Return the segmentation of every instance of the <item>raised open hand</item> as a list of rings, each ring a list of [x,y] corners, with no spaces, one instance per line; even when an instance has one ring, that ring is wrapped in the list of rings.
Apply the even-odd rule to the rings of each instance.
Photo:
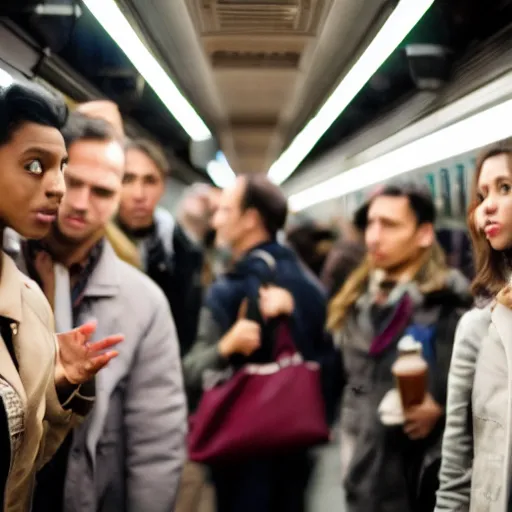
[[[57,387],[71,384],[76,385],[83,384],[92,378],[95,374],[109,363],[109,362],[119,354],[114,350],[108,350],[124,340],[124,336],[119,334],[110,336],[102,340],[91,343],[89,341],[97,326],[96,321],[91,321],[71,331],[57,335],[59,349],[58,354],[55,373],[55,381]]]

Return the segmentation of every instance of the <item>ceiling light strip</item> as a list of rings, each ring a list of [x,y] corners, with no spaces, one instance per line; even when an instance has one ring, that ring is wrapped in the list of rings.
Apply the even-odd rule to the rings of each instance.
[[[351,141],[341,145],[306,168],[306,173],[294,182],[290,182],[287,187],[288,196],[298,193],[324,181],[339,175],[342,171],[359,166],[441,129],[503,102],[512,98],[512,70],[491,82],[473,91],[397,132],[358,153],[354,152]],[[364,131],[355,138],[357,144],[360,137],[364,137]],[[352,155],[349,159],[346,155]]]
[[[222,152],[218,152],[215,160],[211,160],[207,165],[206,170],[208,174],[216,186],[220,188],[224,188],[228,187],[233,184],[236,179],[236,175],[229,165],[227,160]]]
[[[114,0],[83,0],[86,6],[105,30],[123,51],[141,75],[151,87],[163,103],[189,136],[196,141],[205,140],[211,137],[211,133],[207,126],[156,60],[140,39],[120,10]]]
[[[434,0],[401,0],[381,29],[360,58],[351,69],[317,113],[306,125],[271,167],[269,171],[269,178],[279,185],[286,180],[313,148],[320,138],[342,113],[368,81],[403,40],[433,4]]]
[[[13,82],[14,81],[12,76],[8,72],[1,68],[0,69],[0,87],[6,87],[10,86]]]
[[[404,173],[425,167],[485,146],[505,138],[512,136],[512,125],[506,122],[512,115],[512,99],[488,109],[401,147],[371,161],[344,172],[337,176],[291,196],[288,200],[292,211],[299,211],[328,200],[344,196],[355,191],[380,183]]]

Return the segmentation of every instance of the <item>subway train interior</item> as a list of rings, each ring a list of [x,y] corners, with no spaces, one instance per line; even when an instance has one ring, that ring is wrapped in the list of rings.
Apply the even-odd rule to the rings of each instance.
[[[0,0],[0,88],[16,82],[33,82],[63,97],[70,111],[85,102],[108,100],[118,105],[127,138],[146,138],[162,147],[170,167],[160,205],[174,216],[187,190],[197,182],[223,189],[231,187],[239,175],[266,174],[288,197],[290,226],[310,223],[330,229],[351,218],[381,185],[411,181],[430,191],[437,211],[436,229],[441,244],[455,250],[448,231],[466,239],[462,255],[448,260],[470,278],[474,277],[467,233],[467,214],[478,155],[483,147],[512,136],[512,0]],[[318,449],[317,463],[308,485],[307,511],[313,512],[355,511],[344,506],[336,430],[329,445]]]
[[[0,66],[10,74],[39,82],[64,94],[70,105],[98,98],[115,99],[123,114],[128,134],[145,134],[163,144],[173,161],[169,205],[188,182],[199,181],[224,184],[236,173],[266,172],[283,187],[295,212],[310,211],[311,216],[324,219],[337,212],[350,213],[372,185],[395,175],[414,171],[414,180],[426,175],[440,209],[448,217],[461,217],[476,150],[506,132],[493,134],[473,117],[496,106],[505,110],[510,88],[510,1],[486,1],[443,0],[408,2],[381,0],[210,0],[180,0],[161,2],[126,0],[104,2],[55,0],[2,1]],[[462,146],[469,123],[441,137],[442,144],[424,139],[444,128],[474,119],[480,129]],[[406,146],[412,153],[392,153]],[[409,145],[427,143],[426,149]]]

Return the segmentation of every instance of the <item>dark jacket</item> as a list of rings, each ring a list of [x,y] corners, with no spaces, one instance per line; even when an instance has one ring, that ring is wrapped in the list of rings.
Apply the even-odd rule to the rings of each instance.
[[[204,260],[203,249],[190,239],[178,223],[176,224],[172,236],[173,254],[168,254],[158,250],[149,252],[146,269],[148,276],[159,285],[167,298],[174,318],[178,335],[182,357],[187,354],[195,340],[203,293],[201,279],[201,274]],[[153,242],[159,244],[158,239]]]
[[[174,223],[169,213],[158,210],[155,216],[155,225],[141,233],[132,233],[119,222],[119,226],[130,239],[136,243],[142,255],[144,271],[163,291],[169,303],[173,315],[180,344],[180,349],[182,357],[188,352],[196,337],[198,319],[202,300],[202,290],[201,275],[204,259],[203,248],[189,237],[178,223]]]
[[[348,512],[418,512],[419,500],[429,504],[425,510],[433,510],[440,457],[440,445],[444,422],[444,418],[426,440],[412,441],[405,435],[401,426],[395,427],[383,426],[378,415],[378,408],[385,394],[395,386],[391,368],[397,356],[397,343],[407,329],[415,328],[417,333],[423,333],[428,341],[425,356],[429,362],[430,392],[436,401],[444,407],[446,400],[447,377],[450,363],[456,325],[462,313],[471,303],[466,280],[457,272],[453,270],[443,289],[423,295],[414,283],[409,283],[402,291],[411,299],[409,313],[406,320],[396,327],[378,353],[369,351],[386,331],[390,334],[390,325],[398,325],[395,320],[403,315],[399,309],[402,299],[392,302],[376,314],[369,290],[362,295],[349,314],[342,330],[338,334],[343,353],[347,382],[343,397],[341,416],[341,437],[342,465]]]
[[[202,376],[206,369],[221,369],[231,364],[238,366],[247,362],[267,362],[272,360],[272,348],[264,343],[257,351],[248,358],[237,355],[228,360],[221,357],[217,349],[218,342],[237,320],[239,308],[243,299],[255,293],[254,280],[267,275],[275,284],[288,290],[294,297],[295,309],[292,319],[292,328],[295,342],[299,351],[308,359],[317,359],[322,352],[324,341],[324,329],[326,314],[326,299],[324,291],[316,281],[305,272],[293,251],[275,242],[271,242],[258,247],[272,255],[276,262],[275,273],[270,277],[268,265],[261,259],[249,253],[237,263],[233,271],[218,279],[207,292],[201,312],[196,343],[184,360],[184,373],[186,385],[190,394],[197,400],[202,392]],[[263,331],[262,339],[266,338]]]

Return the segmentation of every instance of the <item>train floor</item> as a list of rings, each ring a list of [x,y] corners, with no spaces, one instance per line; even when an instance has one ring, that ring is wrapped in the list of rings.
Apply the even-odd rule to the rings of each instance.
[[[340,479],[340,463],[339,440],[337,439],[330,444],[317,449],[317,462],[309,486],[307,498],[307,512],[345,512],[343,495],[343,491]]]

